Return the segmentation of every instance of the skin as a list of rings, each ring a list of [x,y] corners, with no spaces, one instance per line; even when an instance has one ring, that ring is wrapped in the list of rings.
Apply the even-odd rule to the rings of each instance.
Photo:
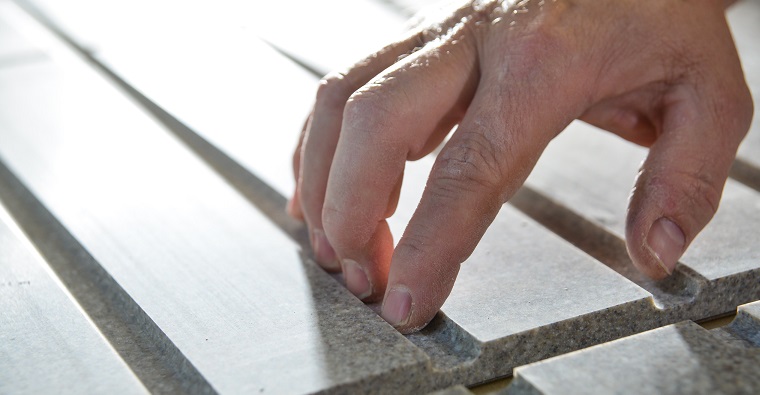
[[[632,192],[627,219],[626,240],[630,257],[638,270],[657,280],[671,274],[684,250],[715,214],[738,145],[748,131],[753,111],[752,101],[724,15],[727,2],[704,0],[574,0],[530,0],[522,2],[469,1],[422,22],[407,35],[344,71],[330,74],[321,81],[313,111],[306,123],[293,158],[297,187],[288,210],[308,225],[317,262],[328,271],[343,271],[349,290],[366,302],[383,300],[382,316],[404,334],[420,329],[432,319],[450,293],[461,263],[470,255],[501,207],[524,182],[548,143],[572,121],[578,118],[650,149]],[[421,158],[437,147],[456,124],[457,128],[436,159],[419,206],[395,250],[386,219],[395,211],[405,162]]]

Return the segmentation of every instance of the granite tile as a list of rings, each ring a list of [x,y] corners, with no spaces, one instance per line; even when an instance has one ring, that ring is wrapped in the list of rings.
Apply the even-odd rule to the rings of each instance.
[[[427,395],[470,395],[474,394],[465,387],[461,385],[456,385],[448,388],[433,392],[432,392]]]
[[[34,252],[34,248],[13,222],[5,208],[0,203],[0,312],[0,393],[27,394],[51,393],[70,394],[115,392],[126,394],[147,394],[148,392],[70,296],[62,287],[40,256]]]
[[[470,258],[463,263],[456,283],[439,316],[426,328],[407,337],[431,356],[438,382],[443,384],[460,383],[471,385],[510,375],[513,367],[660,326],[660,317],[649,293],[567,243],[512,207],[504,206]]]
[[[755,240],[760,239],[760,228],[755,225],[760,219],[760,195],[755,191],[729,178],[725,187],[720,209],[712,221],[695,240],[681,260],[681,264],[672,279],[662,282],[653,282],[635,271],[624,253],[613,258],[618,262],[608,262],[624,275],[654,294],[656,300],[673,318],[673,322],[685,319],[701,319],[732,311],[737,305],[760,299],[760,251]],[[551,143],[526,183],[527,187],[545,201],[548,209],[559,207],[555,218],[545,218],[547,222],[566,221],[565,237],[571,237],[572,228],[596,228],[615,235],[620,244],[615,247],[613,239],[603,247],[624,251],[623,244],[626,208],[629,194],[639,166],[647,151],[608,133],[576,121]],[[516,204],[530,211],[531,202],[518,196]],[[560,213],[568,211],[574,212],[563,219]]]
[[[163,128],[97,74],[76,59],[52,58],[56,61],[0,71],[0,158],[91,256],[118,282],[216,391],[298,393],[328,391],[335,393],[370,392],[419,392],[433,389],[422,372],[426,371],[427,356],[301,254],[296,245]]]
[[[581,394],[614,393],[639,394],[756,394],[760,389],[760,377],[757,373],[760,362],[760,347],[738,347],[719,338],[692,322],[683,322],[672,325],[515,369],[515,380],[505,391],[506,394]],[[747,323],[748,335],[755,336],[760,330],[760,323],[756,315],[760,302],[739,307],[739,312],[753,318]],[[743,319],[738,316],[731,326]]]
[[[749,348],[756,347],[760,347],[760,302],[753,303],[741,306],[737,310],[737,314],[732,322],[728,325],[711,330],[713,335],[735,346]]]

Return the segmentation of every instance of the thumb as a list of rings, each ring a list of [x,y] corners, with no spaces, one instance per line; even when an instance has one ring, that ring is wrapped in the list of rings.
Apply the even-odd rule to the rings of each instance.
[[[708,92],[700,92],[693,87],[678,86],[669,93],[671,101],[666,106],[663,121],[663,132],[652,146],[639,174],[629,205],[626,227],[627,248],[634,265],[645,274],[654,279],[661,279],[674,272],[678,261],[688,246],[712,218],[717,210],[725,183],[738,146],[747,131],[752,115],[751,98],[746,90],[738,89],[739,94],[721,96],[718,89]]]

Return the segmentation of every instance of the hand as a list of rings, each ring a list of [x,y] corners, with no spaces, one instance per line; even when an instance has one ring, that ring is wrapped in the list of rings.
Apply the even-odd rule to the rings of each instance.
[[[404,333],[426,326],[449,295],[461,263],[469,256],[501,207],[524,182],[546,145],[573,120],[579,118],[650,149],[630,201],[626,235],[629,253],[637,268],[656,280],[672,273],[681,254],[716,212],[731,163],[752,118],[752,102],[723,12],[723,1],[530,0],[509,6],[509,2],[471,1],[433,22],[425,22],[405,38],[386,47],[343,72],[330,74],[321,82],[313,112],[307,121],[293,160],[298,185],[288,210],[308,224],[316,259],[326,270],[343,271],[348,288],[365,302],[383,299],[382,316]],[[419,205],[395,251],[386,219],[396,208],[405,161],[422,158],[438,146],[454,125],[459,125],[438,156]]]

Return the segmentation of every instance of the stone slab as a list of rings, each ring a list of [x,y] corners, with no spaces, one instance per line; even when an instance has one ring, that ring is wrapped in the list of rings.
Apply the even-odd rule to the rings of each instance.
[[[147,391],[58,281],[30,243],[12,221],[6,209],[0,203],[0,312],[0,393],[27,394],[52,393],[70,394],[114,392],[128,394],[147,394]]]
[[[128,19],[118,13],[120,7],[102,9],[91,4],[98,1],[78,0],[75,7],[61,5],[57,2],[37,2],[81,45],[88,41],[96,41],[99,50],[94,57],[163,109],[211,143],[224,149],[226,154],[247,168],[280,193],[288,196],[294,187],[291,165],[291,153],[295,146],[304,121],[311,109],[317,87],[317,78],[275,51],[253,34],[253,17],[244,25],[242,19],[231,22],[224,17],[246,18],[249,11],[213,11],[198,4],[182,5],[183,17],[172,20],[172,31],[165,30],[166,21],[174,16],[173,7],[167,5],[156,8],[152,2],[130,2]],[[105,25],[92,22],[81,24],[71,14],[92,7],[92,12],[110,23]],[[138,20],[141,28],[139,35],[126,33],[133,22]],[[197,30],[196,21],[203,19],[213,28]],[[188,94],[188,87],[199,94]]]
[[[651,309],[649,294],[583,254],[512,209],[507,208],[472,258],[462,271],[459,282],[443,311],[461,328],[453,329],[445,324],[410,339],[431,355],[440,372],[439,382],[454,382],[457,378],[471,384],[509,374],[511,366],[585,344],[597,343],[652,327],[658,321],[651,319],[632,326],[623,325],[610,332],[595,324],[577,344],[561,344],[563,330],[555,325],[586,315],[579,323],[614,314],[633,317]],[[259,51],[259,65],[246,61],[231,51],[222,60],[233,56],[241,61],[242,67],[227,70],[229,78],[239,80],[239,89],[223,83],[218,95],[200,95],[189,100],[178,88],[181,80],[171,74],[182,63],[186,72],[197,77],[209,73],[206,65],[178,52],[160,58],[162,67],[138,70],[119,60],[130,58],[116,48],[104,48],[98,59],[106,59],[141,91],[169,110],[235,159],[241,158],[246,167],[266,180],[279,180],[276,185],[282,185],[282,167],[288,168],[292,145],[283,145],[260,133],[271,133],[250,123],[250,111],[234,104],[244,91],[252,99],[276,97],[281,85],[249,82],[244,76],[249,72],[278,73],[294,89],[288,94],[294,98],[312,86],[308,78],[284,64],[284,60],[265,50]],[[391,222],[394,233],[399,236],[415,208],[431,162],[425,160],[409,165],[398,211]],[[557,335],[525,351],[525,356],[512,356],[511,365],[498,359],[509,351],[507,345],[523,334],[537,328],[550,332],[558,330]],[[279,114],[287,113],[289,105],[270,100],[265,113],[256,118],[260,124],[277,124],[277,136],[291,136],[289,141],[295,141],[300,125],[278,122]],[[269,142],[261,156],[247,154],[240,149],[261,144],[262,139]],[[228,132],[219,132],[216,126],[221,118],[239,126]],[[504,283],[520,287],[513,298],[502,298]],[[452,335],[463,344],[441,343],[442,333]],[[576,268],[573,275],[553,276],[563,268]],[[473,358],[478,360],[477,366],[456,366]],[[493,279],[485,287],[477,281],[485,275]],[[467,306],[480,304],[484,310],[474,312]],[[513,244],[501,239],[507,235],[515,235]],[[588,293],[607,295],[589,300]],[[206,63],[210,69],[223,67],[217,63]],[[484,274],[489,271],[499,272],[503,275]],[[221,35],[213,43],[225,41]],[[220,108],[226,109],[223,117],[219,112]],[[240,127],[251,129],[245,134]],[[489,316],[481,316],[488,309]],[[484,287],[487,291],[477,295]]]
[[[407,337],[431,356],[434,369],[442,375],[438,382],[445,384],[454,383],[477,384],[498,377],[510,376],[512,368],[525,363],[642,331],[662,325],[651,294],[582,252],[511,206],[505,205],[469,259],[462,264],[456,283],[439,316],[425,330]],[[432,163],[431,157],[407,165],[397,213],[388,220],[393,234],[400,235],[414,211],[421,195]]]
[[[525,366],[516,369],[514,382],[505,390],[505,394],[592,394],[615,393],[638,394],[757,394],[760,390],[760,377],[757,373],[760,365],[760,347],[739,347],[715,337],[711,333],[692,322],[683,322],[619,340]],[[760,302],[738,308],[740,312],[753,317],[751,334],[760,333],[760,322],[756,315]]]
[[[599,227],[617,236],[621,241],[624,237],[625,217],[628,198],[639,165],[646,154],[646,150],[625,141],[611,134],[576,121],[551,143],[526,183],[527,186],[556,204],[576,213],[591,226]],[[721,206],[714,219],[696,239],[681,260],[682,264],[676,274],[676,278],[682,277],[687,285],[689,281],[695,282],[692,286],[709,288],[714,285],[724,284],[727,288],[723,290],[712,290],[717,294],[730,294],[747,296],[739,302],[744,303],[760,298],[760,250],[756,242],[760,237],[760,227],[756,226],[760,218],[760,195],[755,191],[729,178],[725,187]],[[734,306],[724,305],[725,312],[713,311],[717,315],[732,310]],[[647,282],[641,275],[631,272],[642,284]],[[704,306],[711,311],[719,306]],[[707,302],[706,295],[701,295],[703,301]],[[660,285],[647,283],[654,288]]]
[[[458,386],[453,386],[445,389],[433,392],[427,395],[472,395],[473,393],[463,386],[457,385]]]
[[[173,137],[120,92],[76,58],[67,59],[54,57],[53,61],[0,72],[0,158],[137,303],[218,392],[250,392],[271,391],[297,393],[326,391],[365,391],[382,383],[388,391],[414,392],[431,389],[429,381],[413,379],[425,368],[426,356],[320,269],[302,257],[299,247]]]
[[[432,356],[434,368],[443,374],[446,383],[478,384],[495,378],[509,376],[513,367],[544,358],[660,326],[660,318],[649,293],[578,250],[513,208],[505,205],[472,255],[462,266],[457,281],[438,318],[419,333],[410,335],[409,339]]]
[[[652,309],[649,294],[632,284],[622,277],[584,255],[568,244],[540,227],[513,209],[506,209],[491,233],[487,242],[483,243],[474,256],[473,262],[478,261],[483,264],[466,264],[462,274],[463,284],[455,289],[451,307],[445,307],[444,311],[462,322],[464,330],[445,324],[410,339],[432,357],[437,370],[429,376],[435,378],[437,387],[459,379],[471,383],[490,380],[496,375],[507,375],[511,365],[500,364],[497,359],[510,349],[505,346],[505,337],[517,342],[515,334],[524,334],[533,331],[539,335],[558,329],[561,334],[563,329],[552,325],[559,322],[570,321],[580,315],[589,315],[593,317],[580,319],[584,322],[606,316],[613,312],[621,315],[626,308],[637,311]],[[568,347],[573,348],[589,342],[596,343],[647,328],[647,326],[634,328],[622,326],[620,332],[601,330],[598,325],[589,324],[592,328],[579,344],[559,344],[564,336],[553,336],[548,341],[533,345],[535,349],[521,350],[527,355],[514,358],[513,364],[536,359],[543,355],[556,353]],[[429,169],[430,161],[421,161],[411,166],[408,172],[399,215],[396,223],[403,225],[413,211],[417,199]],[[504,286],[497,279],[502,279],[511,284],[521,286],[514,298],[499,303],[497,298],[482,306],[491,313],[483,318],[476,314],[468,313],[467,303],[482,302],[501,293]],[[488,284],[488,292],[479,297],[474,290],[480,288],[477,279],[490,270],[497,270],[507,274],[503,276],[491,276],[495,279]],[[268,179],[277,179],[276,169],[264,162],[249,164],[254,170]],[[122,237],[130,240],[137,237],[126,229],[113,229],[106,233],[113,243],[122,244]],[[41,141],[31,141],[28,135],[19,133],[17,145],[39,150]],[[264,240],[272,254],[285,253],[294,248]],[[577,273],[572,279],[567,276],[557,277],[553,275],[559,267],[575,267]],[[98,215],[108,215],[109,208],[107,204],[97,212],[91,207],[87,210],[97,223]],[[128,148],[127,142],[109,142],[116,137],[110,136],[107,143],[99,140],[102,147],[109,147],[117,144]],[[521,235],[512,243],[504,243],[499,240],[505,234]],[[288,158],[291,147],[277,151],[275,144],[270,150]],[[607,296],[590,300],[587,296],[588,292],[599,293],[602,289]],[[205,361],[193,361],[201,372],[208,375]],[[149,207],[157,203],[131,197],[130,200],[141,200],[140,207]],[[150,313],[152,301],[146,299],[138,302]],[[87,128],[77,127],[82,138],[91,139],[92,135],[86,133]],[[516,310],[503,308],[503,306],[522,302],[527,302]],[[461,364],[477,356],[477,366],[465,366]],[[200,113],[203,109],[202,101],[195,101],[192,108]],[[172,340],[182,349],[178,336],[167,332]],[[454,334],[460,343],[447,341],[445,336]],[[494,328],[488,329],[488,320],[499,321]],[[150,182],[148,177],[138,180],[132,177],[133,182]],[[262,307],[261,314],[277,314]],[[295,137],[298,129],[283,132]],[[68,227],[77,235],[75,222]],[[39,84],[43,88],[53,84],[49,81]],[[262,232],[242,231],[238,234],[254,234]],[[222,244],[231,248],[233,239]],[[503,265],[508,265],[516,270],[504,270]],[[156,171],[163,172],[166,165],[161,165]],[[257,245],[251,245],[246,250],[254,251]],[[113,153],[109,153],[108,163],[114,159]],[[162,221],[162,226],[168,226],[172,221]],[[522,321],[522,323],[509,325],[509,321]],[[93,239],[92,244],[97,245],[102,241]],[[650,319],[642,325],[654,325]],[[267,289],[266,294],[274,294],[273,290]],[[209,199],[221,203],[221,198]],[[214,386],[215,380],[209,376],[209,380]],[[114,110],[102,109],[103,114]],[[58,209],[65,213],[69,207]],[[193,360],[189,350],[184,352]],[[234,100],[234,96],[229,98],[218,101]],[[117,106],[117,102],[103,105]],[[447,351],[458,351],[448,356]],[[280,333],[281,337],[288,338],[287,334]],[[447,317],[440,321],[451,322]],[[280,69],[280,75],[284,75],[284,69]],[[520,266],[529,270],[517,270]],[[457,375],[453,375],[453,369],[457,369]],[[354,332],[356,327],[346,329]],[[23,176],[24,168],[18,171]],[[209,210],[204,206],[197,209]],[[557,301],[571,301],[564,304]],[[540,253],[531,258],[532,253]],[[346,338],[356,338],[347,334]],[[44,129],[57,129],[49,126]],[[122,247],[125,252],[131,249]],[[16,93],[9,89],[9,94]],[[537,276],[536,272],[545,273]],[[47,194],[41,193],[43,199]],[[149,257],[152,252],[146,251]],[[230,145],[222,145],[226,149]],[[487,365],[489,369],[481,369]],[[93,191],[92,187],[85,190]],[[357,315],[356,320],[362,321]],[[171,245],[177,245],[175,240]]]
[[[421,11],[423,12],[429,9],[445,5],[452,2],[444,0],[379,0],[388,3],[394,8],[404,13],[404,14],[413,15]]]
[[[514,366],[641,331],[662,324],[665,320],[653,304],[647,291],[637,287],[620,275],[587,257],[511,208],[505,208],[471,259],[464,266],[458,283],[442,314],[423,332],[408,338],[426,354],[412,354],[412,367],[430,358],[433,387],[441,387],[454,383],[472,384],[510,374]],[[284,193],[289,193],[292,183],[289,172],[290,153],[302,121],[302,110],[295,117],[286,105],[288,96],[276,96],[279,88],[293,89],[290,97],[306,110],[309,100],[300,92],[315,81],[277,58],[250,38],[230,36],[228,30],[205,41],[178,27],[169,38],[154,37],[157,46],[143,40],[135,41],[157,58],[155,64],[145,65],[129,60],[136,50],[109,44],[98,52],[97,59],[116,70],[132,84],[236,160]],[[393,220],[396,235],[411,215],[429,169],[429,162],[421,161],[409,166],[398,214]],[[265,75],[281,76],[276,82],[256,81],[247,67]],[[182,88],[191,82],[210,95],[188,95]],[[185,34],[192,38],[198,51],[178,49]],[[236,251],[247,239],[236,236],[222,244]],[[257,65],[254,55],[239,52],[246,45],[254,49],[260,63],[275,66]],[[112,237],[120,244],[122,238],[132,239],[140,237],[116,232]],[[362,321],[366,310],[351,311],[354,321]],[[168,46],[176,50],[161,58],[160,49]],[[246,155],[247,147],[261,150],[261,155]],[[343,338],[353,338],[353,327],[342,334]],[[153,17],[158,21],[169,19],[157,12]],[[280,241],[269,247],[275,250],[284,248]],[[203,318],[193,321],[199,325],[208,325]],[[334,283],[320,283],[319,287],[334,287]],[[324,385],[336,391],[344,387]],[[203,58],[206,50],[215,55]],[[566,273],[571,265],[577,272]],[[267,144],[255,143],[266,138]],[[184,215],[191,216],[190,206]],[[253,252],[255,246],[243,250]],[[232,378],[227,383],[232,389]]]
[[[133,1],[99,2],[95,0],[76,0],[65,2],[46,0],[20,0],[30,2],[44,11],[66,31],[97,54],[107,56],[108,47],[124,47],[147,42],[156,37],[171,37],[176,32],[190,30],[201,36],[200,40],[186,40],[184,46],[192,48],[190,43],[226,45],[233,44],[239,36],[250,40],[260,37],[323,73],[348,66],[379,49],[403,33],[407,17],[399,14],[382,2],[371,0],[326,0],[318,2],[303,0],[287,2],[242,2],[231,0],[218,1],[213,3],[172,1],[152,2],[148,0]],[[219,32],[225,32],[223,41],[216,41]],[[140,29],[135,29],[131,21],[140,21]],[[169,52],[184,48],[162,47]],[[202,21],[204,28],[198,29],[197,21]],[[248,50],[245,46],[235,48],[244,52]]]

